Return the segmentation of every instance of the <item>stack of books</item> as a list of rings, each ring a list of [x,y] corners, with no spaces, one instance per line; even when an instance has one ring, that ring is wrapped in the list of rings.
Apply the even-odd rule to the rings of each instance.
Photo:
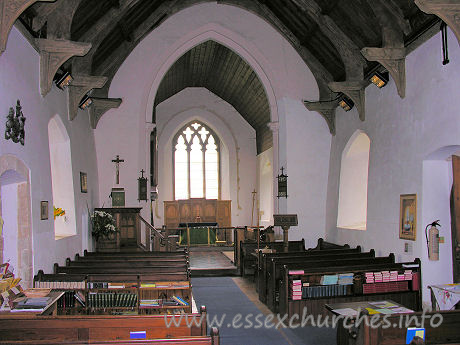
[[[412,270],[405,270],[404,272],[404,276],[405,280],[412,280],[413,273]]]
[[[374,273],[372,272],[367,272],[365,273],[366,283],[374,283]]]
[[[382,282],[389,282],[390,280],[390,272],[388,271],[381,271],[382,277]]]
[[[341,285],[351,285],[353,284],[353,280],[354,276],[353,273],[343,273],[338,275],[338,284]]]
[[[390,271],[390,281],[398,281],[398,271]]]
[[[162,300],[160,299],[144,299],[140,300],[139,306],[142,308],[159,308],[162,304]]]
[[[19,298],[14,302],[14,306],[12,310],[10,311],[15,312],[29,311],[34,312],[42,312],[47,306],[51,299],[50,297],[36,297],[34,298]]]
[[[292,280],[291,286],[290,287],[291,292],[291,296],[290,296],[292,300],[301,300],[302,298],[302,284],[301,280]]]
[[[374,272],[374,282],[376,283],[383,282],[383,279],[382,272]]]

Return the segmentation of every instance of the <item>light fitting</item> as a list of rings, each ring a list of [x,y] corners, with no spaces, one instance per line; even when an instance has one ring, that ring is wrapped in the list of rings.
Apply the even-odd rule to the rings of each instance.
[[[377,71],[373,73],[370,79],[371,82],[379,88],[385,87],[389,80],[389,75],[388,71],[383,72],[379,72]]]

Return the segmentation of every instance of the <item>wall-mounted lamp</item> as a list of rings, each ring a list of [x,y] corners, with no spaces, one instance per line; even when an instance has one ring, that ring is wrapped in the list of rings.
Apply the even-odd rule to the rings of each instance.
[[[11,139],[14,143],[18,143],[18,141],[21,145],[25,145],[24,144],[25,131],[24,126],[26,118],[23,116],[22,109],[21,105],[19,100],[17,100],[16,111],[16,117],[13,107],[10,107],[7,117],[5,133],[5,140]]]
[[[84,110],[89,107],[92,103],[92,99],[91,98],[87,93],[82,99],[79,104],[79,108],[83,110]]]
[[[66,71],[59,77],[55,80],[56,86],[62,90],[63,90],[70,85],[73,80],[73,78],[70,73]]]
[[[354,104],[354,102],[349,98],[345,96],[339,101],[339,105],[346,111],[350,111],[353,108]]]
[[[371,82],[379,88],[386,86],[389,80],[389,75],[388,71],[383,72],[379,72],[377,71],[373,73],[370,79]]]
[[[287,198],[288,197],[287,190],[287,178],[288,176],[284,174],[284,167],[283,167],[279,170],[281,170],[281,174],[277,176],[278,182],[278,198],[283,197]]]

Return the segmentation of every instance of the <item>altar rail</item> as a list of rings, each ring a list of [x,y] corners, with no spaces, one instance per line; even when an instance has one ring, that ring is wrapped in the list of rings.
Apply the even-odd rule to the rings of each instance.
[[[169,238],[177,238],[177,243],[181,245],[192,246],[228,246],[234,244],[231,235],[236,227],[203,226],[185,226],[187,227],[171,228],[165,228],[161,230],[164,237]],[[205,239],[199,243],[194,243],[193,236],[193,232],[200,231],[204,232],[203,238]]]

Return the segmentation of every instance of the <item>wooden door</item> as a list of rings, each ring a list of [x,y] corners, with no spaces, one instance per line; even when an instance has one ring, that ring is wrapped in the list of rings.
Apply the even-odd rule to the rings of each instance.
[[[451,224],[452,244],[453,266],[453,283],[460,283],[460,157],[456,156],[452,156],[453,176],[453,183],[451,195]]]

